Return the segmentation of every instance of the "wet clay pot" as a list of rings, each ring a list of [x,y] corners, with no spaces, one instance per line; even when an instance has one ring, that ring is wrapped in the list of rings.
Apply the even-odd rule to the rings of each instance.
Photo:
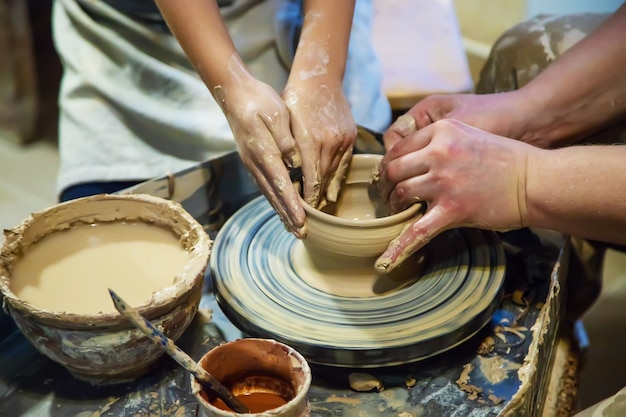
[[[14,229],[5,231],[6,239],[0,253],[0,290],[4,297],[3,308],[13,319],[24,336],[43,354],[66,368],[77,378],[95,384],[110,384],[130,381],[147,372],[164,351],[157,344],[147,338],[116,311],[94,314],[81,314],[59,311],[48,311],[17,297],[11,287],[12,270],[17,261],[44,237],[54,232],[71,229],[77,225],[110,222],[140,222],[171,230],[189,255],[183,270],[172,279],[172,284],[154,292],[143,304],[134,306],[145,317],[172,339],[178,339],[190,323],[197,310],[201,295],[204,273],[209,260],[211,241],[200,224],[177,203],[151,196],[150,195],[99,195],[70,201],[33,214]],[[77,298],[86,294],[67,294]]]
[[[317,257],[338,255],[356,258],[371,258],[381,255],[392,240],[397,237],[404,228],[422,215],[421,204],[415,204],[401,212],[390,216],[387,206],[382,203],[376,187],[372,182],[373,174],[383,156],[374,154],[358,154],[353,156],[351,164],[337,202],[328,205],[319,210],[305,203],[303,204],[306,212],[308,233],[303,243],[309,253]]]
[[[250,416],[263,417],[309,417],[310,407],[306,396],[311,383],[311,371],[305,359],[291,347],[271,339],[247,338],[225,343],[211,350],[200,359],[199,364],[222,383],[251,410]],[[204,391],[193,375],[191,381],[192,391],[202,406],[204,415],[211,417],[231,417],[237,414],[232,411],[213,395]]]

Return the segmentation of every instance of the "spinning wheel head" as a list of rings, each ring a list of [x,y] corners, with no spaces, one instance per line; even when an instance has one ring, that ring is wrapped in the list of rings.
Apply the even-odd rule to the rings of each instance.
[[[361,280],[353,270],[340,269],[309,270],[302,263],[302,242],[285,230],[275,212],[262,196],[243,207],[229,219],[215,239],[211,267],[217,301],[228,318],[245,333],[252,336],[273,338],[294,347],[310,362],[341,367],[374,367],[395,365],[417,361],[452,348],[472,336],[487,324],[500,302],[499,296],[505,273],[505,259],[502,247],[496,234],[475,229],[458,229],[443,233],[420,251],[426,263],[415,262],[415,268],[405,270],[404,284],[382,292],[374,286],[376,276]],[[344,289],[355,288],[353,293],[337,291],[336,283],[344,283]]]

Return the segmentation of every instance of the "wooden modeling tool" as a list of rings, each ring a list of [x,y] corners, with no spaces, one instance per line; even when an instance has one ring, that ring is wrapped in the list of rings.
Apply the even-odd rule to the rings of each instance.
[[[144,334],[164,349],[166,353],[185,369],[194,375],[197,380],[206,390],[214,393],[229,407],[234,411],[238,413],[250,413],[249,409],[223,385],[220,381],[215,378],[184,352],[170,339],[119,297],[113,290],[108,289],[116,309]]]

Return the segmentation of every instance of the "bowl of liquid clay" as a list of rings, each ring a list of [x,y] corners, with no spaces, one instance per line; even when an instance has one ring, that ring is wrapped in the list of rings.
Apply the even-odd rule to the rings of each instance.
[[[112,289],[173,340],[178,339],[193,319],[200,301],[205,270],[209,260],[211,241],[201,225],[178,203],[147,195],[111,195],[103,194],[62,203],[33,214],[16,227],[5,231],[5,241],[0,252],[0,290],[4,298],[4,309],[14,320],[18,328],[38,351],[67,368],[76,378],[95,384],[110,384],[131,381],[147,372],[163,354],[162,348],[147,338],[116,310],[107,289]]]
[[[415,204],[396,214],[391,214],[387,205],[382,202],[373,179],[382,155],[372,154],[358,154],[353,156],[349,169],[336,202],[317,209],[304,202],[303,204],[307,217],[307,235],[303,243],[309,253],[323,256],[327,254],[359,258],[371,258],[382,254],[390,242],[408,225],[417,219],[422,213],[422,204]]]
[[[250,416],[295,417],[309,417],[310,407],[307,397],[311,382],[311,370],[305,358],[298,352],[289,346],[271,339],[247,338],[224,343],[214,348],[204,355],[198,363],[217,379],[250,410]],[[237,415],[220,399],[204,390],[192,375],[191,380],[192,392],[203,408],[204,415],[211,417],[226,417]]]

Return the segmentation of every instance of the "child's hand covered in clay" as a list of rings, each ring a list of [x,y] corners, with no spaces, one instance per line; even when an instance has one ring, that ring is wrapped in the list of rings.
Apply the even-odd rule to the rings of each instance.
[[[334,86],[321,82],[322,78],[318,77],[310,82],[290,83],[282,94],[291,115],[291,128],[302,157],[303,197],[312,207],[320,207],[329,202],[335,202],[349,165],[356,137],[356,125],[340,84]]]

